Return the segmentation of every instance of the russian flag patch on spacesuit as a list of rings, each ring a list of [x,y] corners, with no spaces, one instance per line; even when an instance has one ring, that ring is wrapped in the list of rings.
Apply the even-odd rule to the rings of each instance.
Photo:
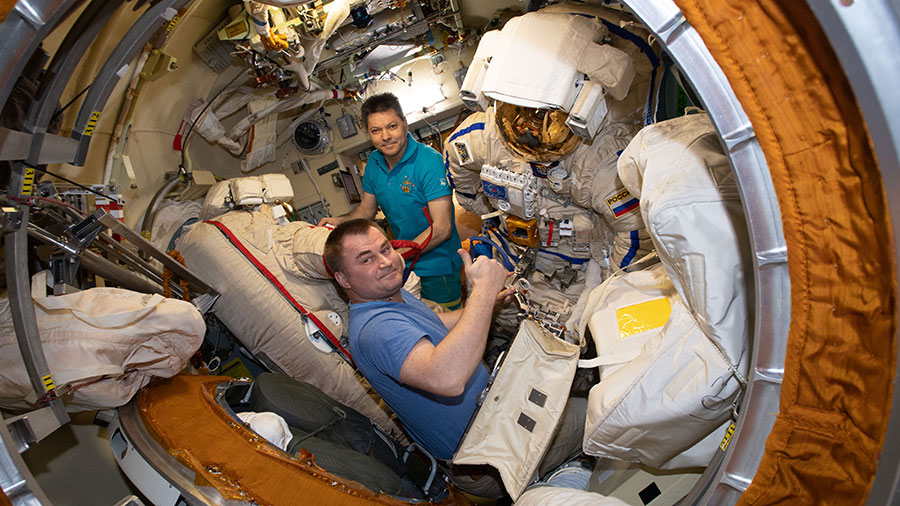
[[[606,202],[611,212],[616,219],[634,210],[639,208],[639,200],[631,195],[627,189],[621,189],[611,196],[606,198]]]

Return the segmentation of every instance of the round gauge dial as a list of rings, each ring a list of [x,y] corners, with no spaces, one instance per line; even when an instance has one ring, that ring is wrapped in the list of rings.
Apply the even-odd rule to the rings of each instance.
[[[318,154],[324,151],[329,143],[329,137],[327,129],[323,122],[319,120],[310,120],[299,123],[293,133],[293,137],[295,145],[301,152],[309,154]]]

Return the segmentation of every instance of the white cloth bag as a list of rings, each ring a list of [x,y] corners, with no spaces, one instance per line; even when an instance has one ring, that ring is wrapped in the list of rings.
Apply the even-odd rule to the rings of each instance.
[[[659,469],[706,465],[718,443],[707,436],[729,419],[731,405],[739,386],[732,376],[731,367],[711,340],[706,337],[670,281],[661,263],[646,270],[614,275],[591,293],[582,321],[590,329],[599,353],[594,365],[599,364],[601,380],[590,390],[583,447],[587,454],[646,464]],[[703,441],[702,448],[693,448]]]
[[[512,498],[518,497],[531,480],[549,446],[568,399],[568,395],[576,368],[580,346],[561,340],[543,329],[532,320],[524,320],[483,402],[453,457],[454,464],[489,464],[499,471],[505,488]]]
[[[147,384],[153,376],[170,377],[184,369],[189,359],[199,347],[205,333],[205,324],[197,308],[188,302],[116,288],[93,288],[61,296],[45,296],[44,273],[38,273],[32,281],[34,309],[41,342],[57,391],[62,392],[81,383],[92,382],[62,397],[69,412],[118,407],[127,403],[136,391]],[[31,386],[18,346],[8,301],[5,294],[0,300],[0,313],[2,332],[0,336],[0,406],[13,410],[35,409],[37,397]]]

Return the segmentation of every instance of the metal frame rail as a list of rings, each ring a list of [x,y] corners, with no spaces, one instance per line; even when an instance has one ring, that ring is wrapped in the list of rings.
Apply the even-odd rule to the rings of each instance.
[[[96,120],[124,69],[161,25],[162,20],[169,21],[178,9],[190,0],[163,0],[150,6],[130,29],[103,65],[80,110],[72,138],[47,135],[46,129],[54,114],[58,100],[85,51],[121,2],[95,0],[75,23],[62,48],[50,65],[50,80],[43,85],[37,100],[29,111],[25,133],[0,128],[0,159],[16,161],[10,179],[10,195],[14,197],[30,197],[34,190],[34,164],[64,162],[83,165],[91,139],[84,131],[91,119]],[[23,204],[17,208],[3,208],[6,259],[8,290],[13,321],[21,352],[33,387],[39,395],[51,393],[50,409],[42,409],[17,419],[16,424],[5,420],[0,433],[5,443],[0,455],[0,486],[14,504],[47,504],[46,500],[18,455],[32,443],[70,420],[60,399],[54,397],[55,387],[39,340],[35,315],[31,301],[27,253],[29,207]],[[0,37],[8,46],[0,55],[0,104],[6,103],[27,62],[50,33],[82,0],[20,0],[5,16],[0,26]],[[173,260],[173,271],[188,279],[189,274]],[[207,286],[195,278],[191,282],[195,286]],[[139,1],[136,8],[145,4]]]
[[[718,452],[694,488],[681,503],[686,504],[735,504],[752,480],[764,453],[765,441],[774,424],[779,405],[786,343],[790,320],[790,289],[787,262],[787,251],[778,204],[766,162],[749,120],[729,85],[721,69],[712,57],[697,33],[689,24],[672,0],[626,0],[627,4],[657,36],[699,95],[723,141],[738,180],[751,241],[755,286],[755,300],[753,338],[754,347],[748,384],[741,402],[736,430],[725,452]]]
[[[100,70],[79,111],[73,128],[72,137],[78,144],[74,160],[74,165],[82,166],[86,160],[93,130],[107,100],[124,71],[139,53],[143,46],[160,26],[159,20],[171,20],[179,8],[186,4],[189,0],[161,0],[146,11],[134,24],[108,58]]]

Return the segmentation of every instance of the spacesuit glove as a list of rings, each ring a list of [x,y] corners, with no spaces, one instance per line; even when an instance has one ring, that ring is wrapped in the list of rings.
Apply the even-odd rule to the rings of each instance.
[[[261,37],[263,44],[267,50],[274,51],[280,51],[286,49],[289,45],[286,39],[286,35],[271,33],[266,36]]]

